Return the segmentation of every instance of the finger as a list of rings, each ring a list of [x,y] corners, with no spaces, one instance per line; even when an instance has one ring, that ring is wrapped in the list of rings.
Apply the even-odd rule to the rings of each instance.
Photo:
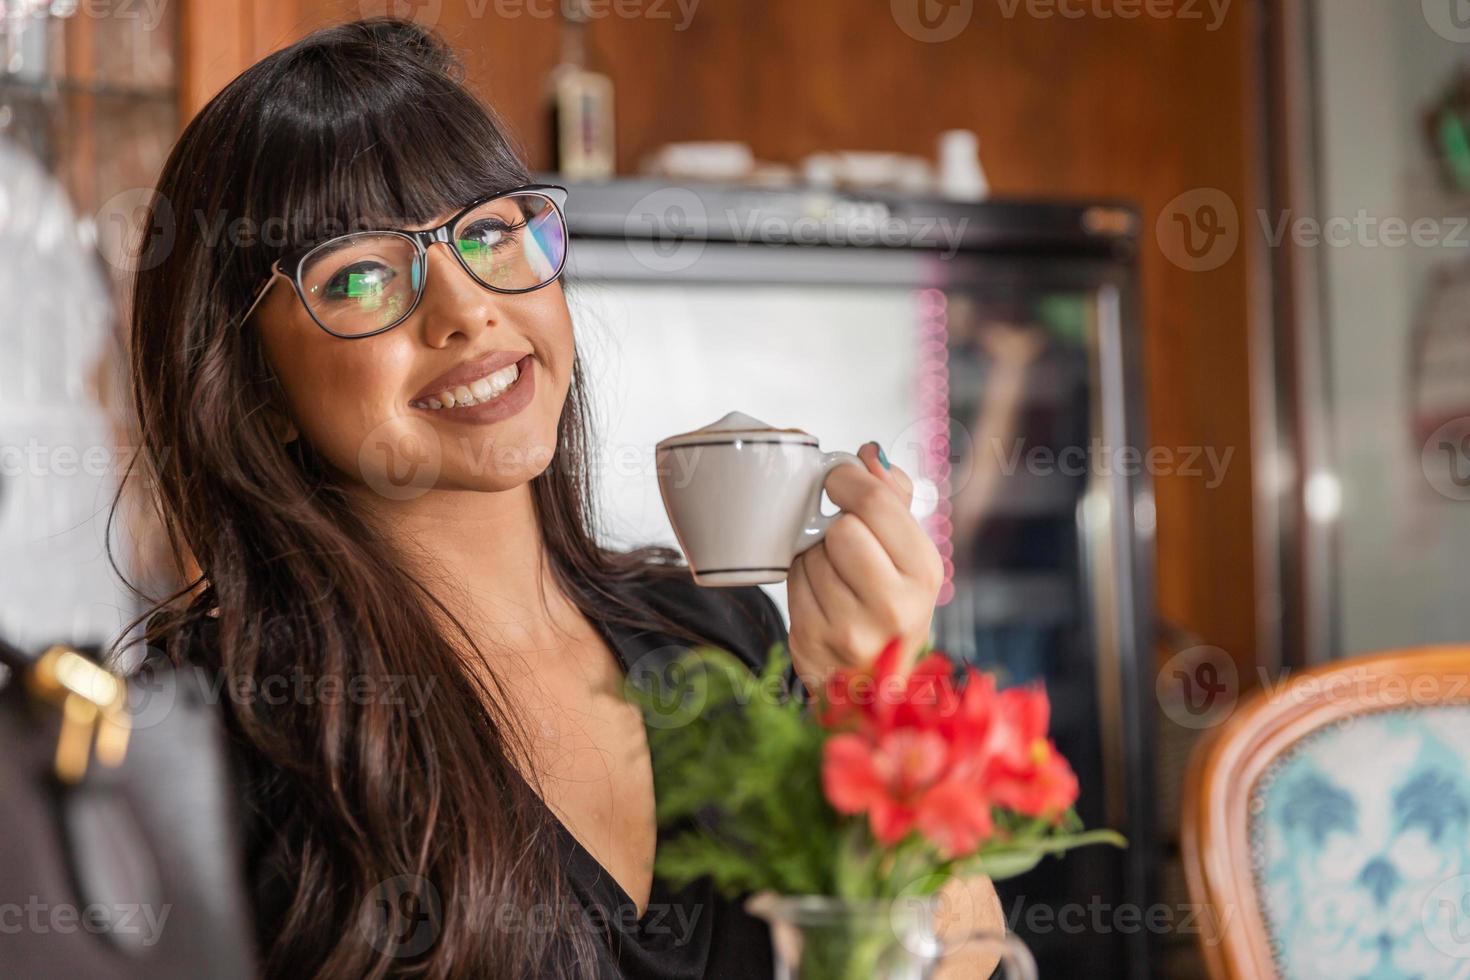
[[[800,556],[794,564],[787,580],[787,595],[791,626],[788,637],[788,645],[797,674],[807,683],[809,690],[817,690],[836,661],[823,644],[811,649],[805,643],[805,636],[828,636],[831,627],[813,591],[807,574],[804,556]]]
[[[907,509],[912,498],[912,483],[902,471],[892,466],[891,460],[888,460],[880,444],[876,442],[867,442],[858,450],[857,455],[865,464],[869,472],[890,487]]]
[[[815,627],[825,627],[830,621],[814,593],[807,572],[807,557],[814,549],[810,549],[794,560],[787,578],[787,598],[792,622],[808,623]]]
[[[808,551],[805,556],[806,571],[813,593],[817,598],[826,614],[827,621],[832,624],[856,621],[864,616],[862,600],[834,567],[824,542]]]
[[[870,473],[855,466],[839,466],[826,478],[825,489],[833,504],[842,510],[858,517],[871,530],[894,565],[906,576],[921,577],[926,572],[927,551],[934,548],[928,537],[892,488]]]
[[[862,520],[852,513],[838,516],[831,526],[823,543],[823,564],[831,569],[853,595],[869,619],[874,612],[888,609],[894,598],[902,594],[904,587],[901,575],[893,560],[878,539]],[[821,587],[822,581],[813,573],[813,583]]]
[[[911,506],[913,495],[913,482],[905,470],[895,464],[889,469],[889,475],[902,492],[902,498],[906,508]]]

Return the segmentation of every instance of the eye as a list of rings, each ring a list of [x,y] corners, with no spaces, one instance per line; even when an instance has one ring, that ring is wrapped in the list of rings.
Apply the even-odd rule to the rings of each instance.
[[[458,235],[457,246],[462,254],[469,259],[488,251],[498,251],[513,247],[518,243],[525,221],[509,225],[501,219],[487,217],[478,219],[463,229]]]
[[[374,260],[358,260],[342,267],[320,288],[320,293],[326,300],[335,301],[341,300],[374,303],[380,299],[397,273],[393,266]]]

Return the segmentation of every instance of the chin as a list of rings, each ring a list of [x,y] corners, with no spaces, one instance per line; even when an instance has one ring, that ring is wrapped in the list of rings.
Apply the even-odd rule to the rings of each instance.
[[[439,487],[492,492],[507,490],[528,482],[547,470],[555,457],[557,446],[556,435],[553,431],[540,438],[505,438],[505,434],[480,440],[462,439],[453,457],[446,455],[439,479]]]

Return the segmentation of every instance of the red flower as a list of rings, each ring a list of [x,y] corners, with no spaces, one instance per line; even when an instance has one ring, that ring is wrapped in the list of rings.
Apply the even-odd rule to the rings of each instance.
[[[1049,721],[1049,701],[1043,688],[1012,688],[999,694],[997,708],[986,745],[986,791],[996,804],[1029,816],[1058,820],[1075,801],[1078,793],[1077,780],[1065,758],[1060,755],[1047,737]]]
[[[916,827],[950,856],[972,852],[992,831],[990,808],[966,778],[966,767],[955,758],[954,747],[938,731],[908,727],[892,729],[873,738],[855,733],[835,734],[824,746],[823,785],[828,800],[840,813],[867,813],[874,837],[883,844],[895,844]]]
[[[829,802],[839,813],[866,814],[875,839],[888,846],[916,829],[948,858],[974,853],[993,833],[993,805],[1035,817],[1058,820],[1077,797],[1077,779],[1048,739],[1049,703],[1041,687],[996,692],[994,678],[969,667],[963,689],[954,684],[952,662],[943,653],[930,653],[906,675],[899,673],[901,650],[898,639],[889,642],[870,667],[837,671],[828,682],[817,719],[834,733],[824,746],[823,788]]]

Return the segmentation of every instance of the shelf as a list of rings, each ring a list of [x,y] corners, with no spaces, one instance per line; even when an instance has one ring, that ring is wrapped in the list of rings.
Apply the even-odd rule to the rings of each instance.
[[[0,75],[0,94],[21,93],[44,97],[50,95],[88,95],[101,98],[137,101],[153,101],[173,104],[178,96],[177,90],[171,87],[122,86],[101,82],[66,79],[52,79],[36,80]]]

